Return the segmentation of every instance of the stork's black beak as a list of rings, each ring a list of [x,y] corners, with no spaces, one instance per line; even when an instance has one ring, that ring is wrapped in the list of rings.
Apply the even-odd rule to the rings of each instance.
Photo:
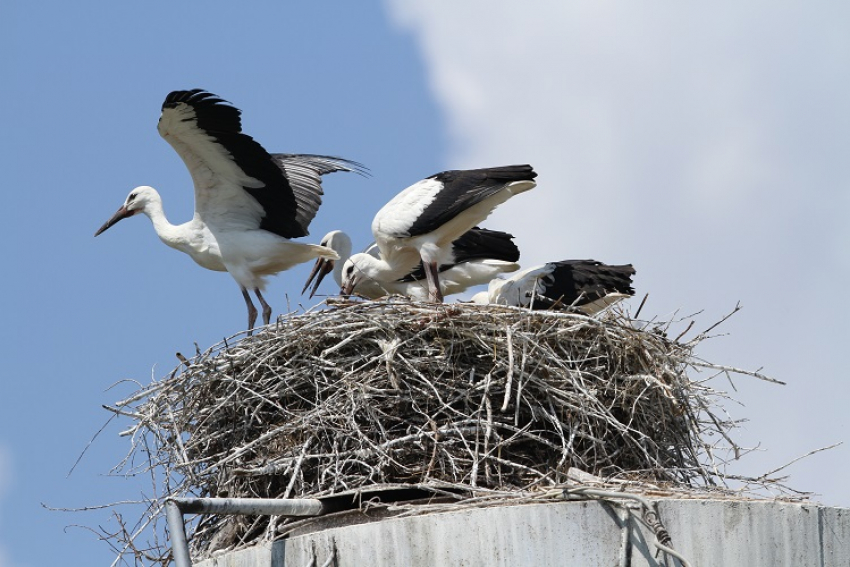
[[[342,286],[340,291],[340,295],[344,296],[348,296],[352,294],[354,286],[353,278],[343,281]]]
[[[126,206],[122,206],[106,223],[97,230],[94,236],[97,236],[115,224],[119,221],[123,219],[134,215],[137,212],[135,211],[128,210]]]
[[[319,285],[326,275],[332,271],[334,267],[334,261],[326,258],[318,258],[302,290],[302,296],[310,284],[315,279],[309,297],[312,298],[315,294]]]

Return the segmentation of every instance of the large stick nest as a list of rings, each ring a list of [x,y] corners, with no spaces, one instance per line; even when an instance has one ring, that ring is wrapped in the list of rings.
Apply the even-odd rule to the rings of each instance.
[[[347,304],[284,319],[250,339],[214,347],[121,403],[116,411],[133,417],[134,452],[146,452],[144,470],[156,470],[165,483],[162,497],[176,495],[289,498],[322,496],[376,485],[404,483],[471,490],[526,491],[565,484],[570,466],[602,477],[636,480],[674,487],[707,487],[723,480],[714,452],[718,443],[737,450],[727,434],[734,424],[720,415],[717,391],[687,376],[690,368],[713,367],[692,356],[696,340],[681,342],[668,338],[662,328],[639,323],[619,311],[596,318],[581,315],[463,304],[432,306],[397,300]],[[234,543],[212,540],[226,523],[243,541],[269,530],[268,520],[229,518],[206,518],[196,529],[193,544],[199,552]]]

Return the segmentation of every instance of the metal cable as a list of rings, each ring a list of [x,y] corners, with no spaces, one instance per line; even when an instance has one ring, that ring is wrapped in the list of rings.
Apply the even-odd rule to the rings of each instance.
[[[661,520],[657,508],[657,502],[653,502],[639,495],[630,493],[599,490],[588,486],[578,485],[558,491],[566,498],[573,496],[582,496],[597,500],[601,500],[613,505],[622,507],[632,514],[632,510],[616,501],[624,499],[636,501],[641,505],[641,515],[632,515],[651,530],[653,537],[652,545],[659,551],[678,559],[682,567],[691,567],[690,562],[683,556],[672,548],[672,540]]]

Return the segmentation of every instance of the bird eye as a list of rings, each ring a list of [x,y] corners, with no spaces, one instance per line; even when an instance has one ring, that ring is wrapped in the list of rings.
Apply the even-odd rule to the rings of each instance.
[[[127,201],[129,203],[133,201],[134,201],[137,195],[136,193],[132,193],[128,196]]]

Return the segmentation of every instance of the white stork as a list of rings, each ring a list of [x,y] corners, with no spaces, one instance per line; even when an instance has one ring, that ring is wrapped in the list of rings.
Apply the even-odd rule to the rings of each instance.
[[[470,287],[487,283],[500,274],[516,271],[520,267],[517,263],[520,253],[509,233],[474,227],[452,243],[447,258],[438,267],[441,291],[444,296],[463,292]],[[390,294],[406,295],[418,301],[425,301],[429,294],[424,282],[425,274],[421,261],[414,270],[401,278],[390,281],[360,280],[351,292],[373,299]],[[342,286],[342,265],[351,256],[352,245],[350,237],[342,231],[337,230],[329,233],[322,239],[321,244],[334,250],[340,256],[339,260],[319,258],[302,290],[303,294],[312,281],[311,298],[326,275],[332,272],[337,285]],[[372,244],[364,252],[378,259],[379,253],[377,245]]]
[[[472,170],[453,170],[440,173],[418,182],[404,190],[387,203],[375,216],[372,225],[372,233],[380,253],[378,257],[363,253],[353,255],[345,263],[342,270],[342,294],[349,294],[364,281],[390,282],[404,277],[416,268],[421,260],[428,287],[428,301],[441,303],[443,298],[439,281],[439,265],[446,264],[451,243],[484,220],[499,205],[514,195],[527,191],[536,186],[534,179],[537,175],[530,165],[514,165]]]
[[[321,203],[321,175],[337,171],[365,172],[363,165],[340,158],[314,155],[270,154],[250,136],[242,133],[240,111],[211,93],[197,89],[171,92],[164,101],[158,125],[158,132],[176,151],[189,169],[194,184],[195,212],[191,221],[174,226],[166,219],[159,193],[151,187],[141,186],[132,190],[122,206],[94,235],[100,234],[122,219],[141,213],[149,217],[158,236],[164,244],[188,254],[198,265],[211,270],[229,272],[239,285],[247,306],[249,335],[253,329],[258,314],[248,292],[253,291],[263,308],[263,322],[269,324],[272,310],[262,295],[266,277],[319,257],[337,259],[335,251],[319,245],[293,242],[289,239],[304,236]]]
[[[472,302],[480,304],[497,304],[536,309],[575,309],[589,315],[599,312],[610,305],[634,294],[631,277],[636,273],[632,265],[607,265],[594,260],[567,260],[549,263],[524,270],[507,279],[494,279],[490,283],[487,291],[479,292],[471,298]]]

